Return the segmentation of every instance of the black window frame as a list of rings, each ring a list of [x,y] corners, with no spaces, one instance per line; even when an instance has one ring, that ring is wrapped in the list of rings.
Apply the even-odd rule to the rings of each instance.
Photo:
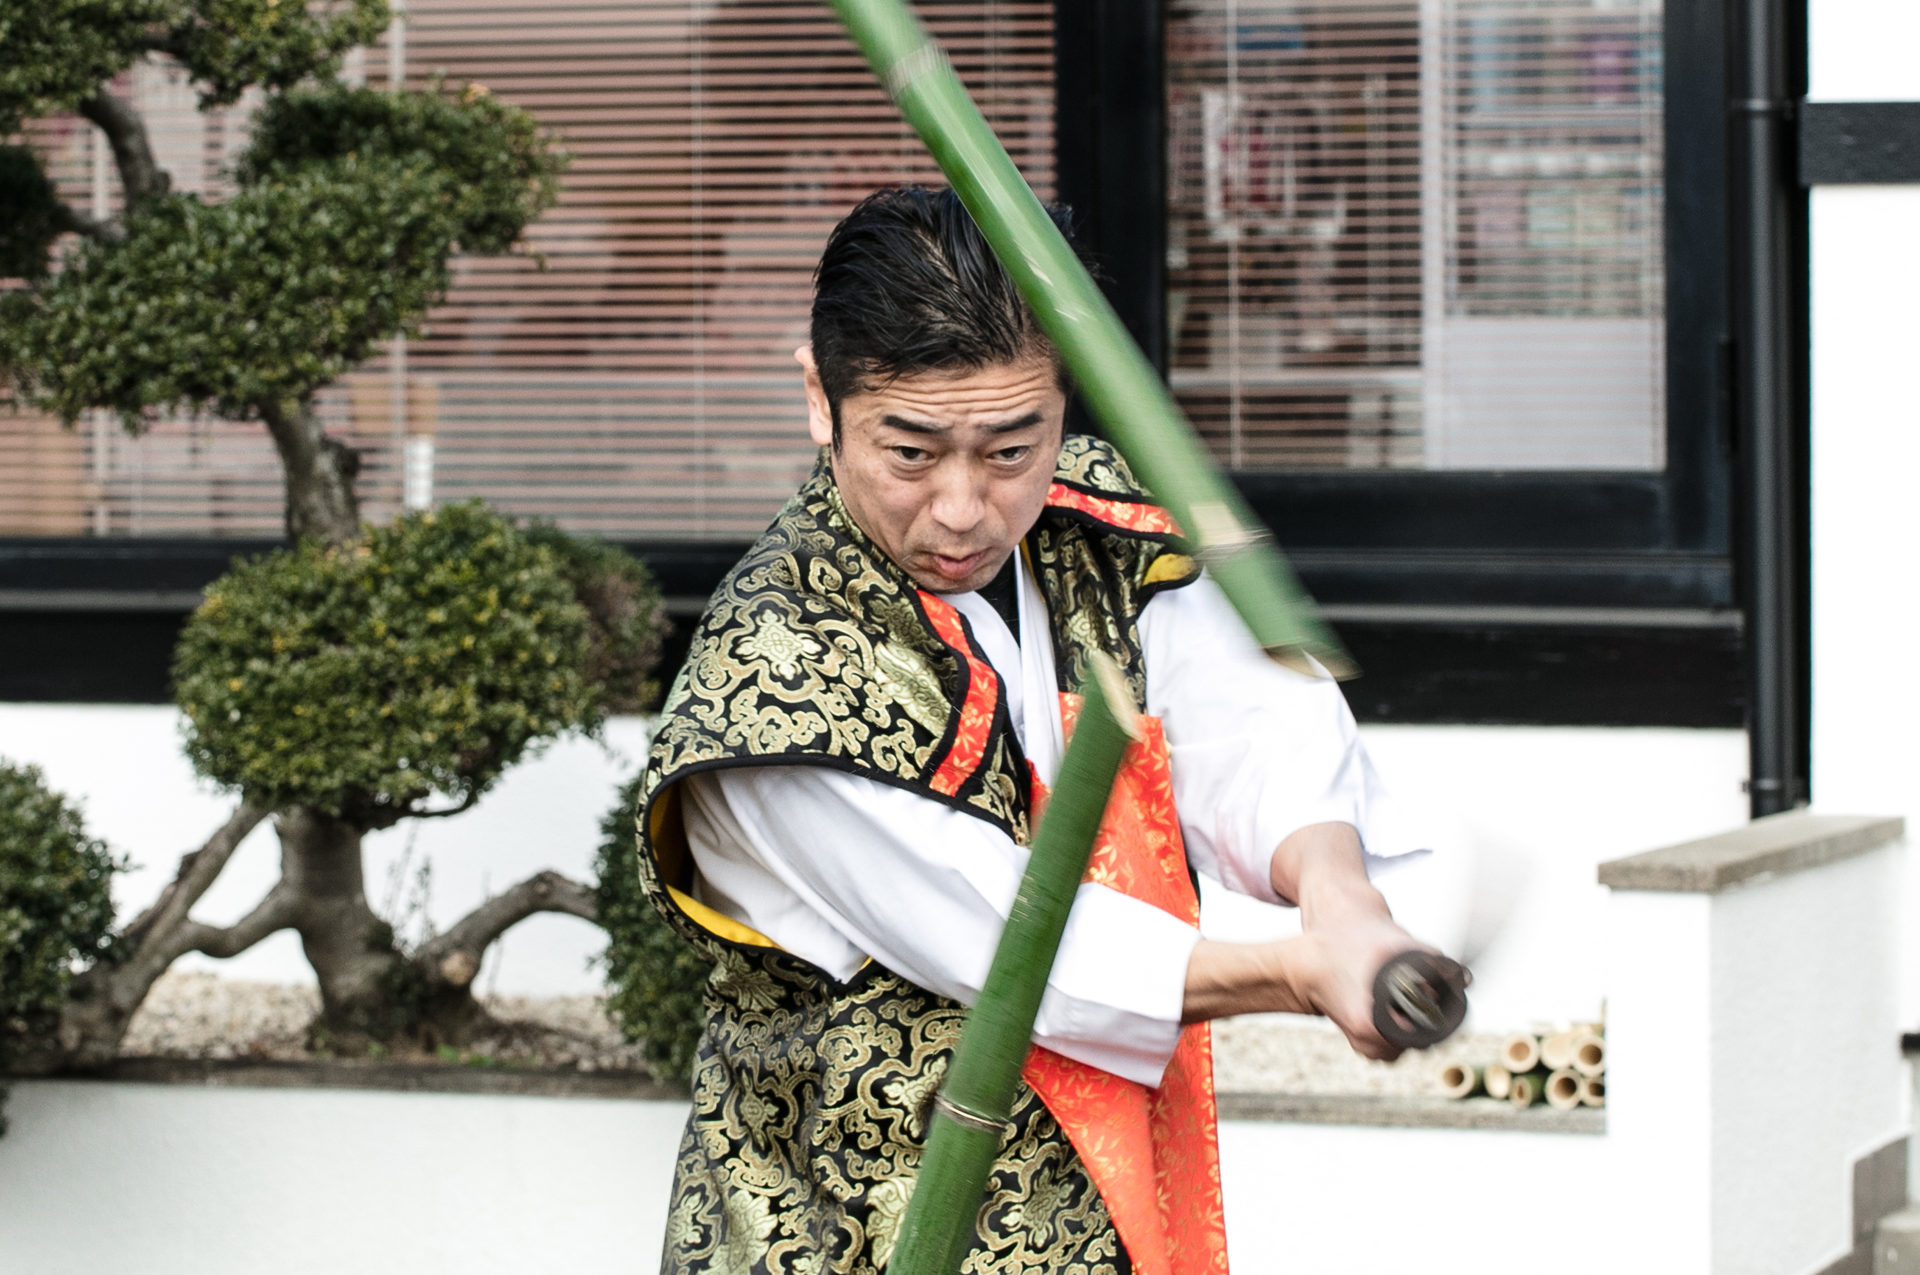
[[[1734,528],[1728,220],[1728,19],[1721,0],[1667,0],[1665,37],[1667,467],[1660,473],[1303,472],[1235,475],[1365,671],[1347,690],[1357,715],[1368,721],[1741,727],[1748,699]],[[0,538],[0,700],[164,701],[172,640],[196,593],[235,556],[272,548],[273,541]],[[1165,367],[1166,214],[1165,94],[1139,90],[1165,81],[1164,0],[1055,0],[1057,193],[1073,206],[1117,308],[1158,366]],[[653,540],[626,545],[655,569],[677,615],[691,617],[744,544]]]
[[[1302,471],[1234,473],[1234,480],[1275,535],[1365,670],[1348,690],[1357,713],[1373,720],[1740,726],[1746,709],[1736,559],[1730,386],[1726,17],[1720,0],[1668,0],[1664,32],[1667,460],[1661,472]],[[1165,95],[1140,94],[1140,84],[1166,83],[1164,0],[1056,0],[1057,186],[1073,206],[1118,311],[1164,373],[1167,358]]]

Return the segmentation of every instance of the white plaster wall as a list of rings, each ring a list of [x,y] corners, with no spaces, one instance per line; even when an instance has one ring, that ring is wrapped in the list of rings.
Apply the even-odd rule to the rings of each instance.
[[[1761,880],[1718,894],[1619,891],[1612,896],[1608,1041],[1609,1135],[1620,1185],[1621,1259],[1651,1274],[1797,1275],[1822,1269],[1851,1250],[1854,1162],[1904,1133],[1896,1021],[1898,886],[1904,847],[1885,848],[1818,869]]]
[[[1712,1270],[1711,1208],[1714,1186],[1708,1175],[1712,1143],[1710,1095],[1704,1090],[1711,1064],[1707,1026],[1712,1008],[1710,896],[1695,894],[1614,892],[1608,906],[1609,1009],[1607,1027],[1608,1140],[1614,1145],[1616,1179],[1622,1188],[1619,1226],[1608,1233],[1633,1264],[1621,1268],[1652,1275],[1703,1275]]]
[[[1913,56],[1920,43],[1920,7],[1907,0],[1809,0],[1809,98],[1818,101],[1920,101],[1920,61]]]
[[[413,842],[412,863],[431,861],[430,916],[443,929],[492,893],[548,867],[590,881],[600,820],[644,760],[648,728],[640,718],[616,718],[605,727],[604,742],[568,739],[508,772],[474,810],[453,818],[411,822],[366,838],[367,894],[377,909],[387,897],[390,871]],[[116,902],[124,918],[143,908],[174,875],[180,855],[199,846],[230,814],[235,801],[194,776],[181,750],[177,711],[157,706],[0,705],[0,758],[39,764],[52,786],[80,802],[90,829],[132,860],[135,869],[120,878]],[[601,982],[589,962],[605,945],[597,928],[572,916],[541,915],[520,924],[490,951],[478,985],[502,992],[564,993],[594,990]],[[195,914],[213,924],[232,924],[253,907],[278,877],[278,846],[269,825],[250,835]],[[230,962],[189,955],[179,967],[217,969],[228,976],[275,982],[312,982],[296,936],[284,931]]]
[[[28,1082],[17,1085],[8,1109],[13,1128],[0,1141],[0,1275],[94,1275],[115,1270],[150,1275],[393,1275],[400,1273],[625,1275],[657,1266],[675,1150],[686,1109],[664,1103],[293,1090],[210,1089],[73,1082]]]
[[[1920,321],[1920,186],[1822,187],[1812,195],[1813,792],[1818,809],[1901,815],[1920,822],[1920,673],[1913,647],[1920,625],[1920,390],[1915,379]],[[1920,937],[1910,933],[1902,964],[1906,973],[1902,1004],[1905,1026],[1920,1026]],[[1920,98],[1920,59],[1906,57],[1913,97]],[[1913,6],[1880,6],[1898,9],[1919,29],[1920,15]],[[1908,877],[1908,898],[1920,898],[1920,877]]]
[[[1463,940],[1479,951],[1475,1024],[1492,1030],[1596,1015],[1606,992],[1601,957],[1605,896],[1593,873],[1599,861],[1722,830],[1745,819],[1746,743],[1741,732],[1708,731],[1375,726],[1364,731],[1370,752],[1411,815],[1444,853],[1426,865],[1385,876],[1380,882],[1409,926],[1456,951]],[[644,757],[646,732],[640,719],[618,719],[607,728],[607,744],[569,740],[515,769],[470,813],[373,834],[367,844],[369,895],[379,906],[391,867],[416,837],[415,855],[433,862],[432,915],[443,928],[492,891],[549,866],[585,880],[591,871],[598,822]],[[199,844],[230,810],[229,801],[195,780],[179,749],[176,713],[165,707],[0,705],[0,757],[39,763],[54,786],[81,801],[91,828],[136,862],[121,886],[123,916],[145,905],[172,875],[180,853]],[[601,984],[588,963],[602,945],[594,927],[571,917],[545,916],[522,923],[491,954],[481,987],[545,993],[590,991]],[[263,895],[278,873],[277,848],[269,828],[251,836],[197,914],[213,924],[237,920]],[[192,957],[186,963],[263,981],[311,981],[295,937],[284,933],[230,963]],[[1247,936],[1285,929],[1289,916],[1247,901],[1210,895],[1210,929]]]
[[[1757,882],[1712,897],[1710,1085],[1713,1126],[1712,1184],[1715,1272],[1819,1271],[1852,1248],[1852,1167],[1856,1159],[1904,1133],[1897,1017],[1898,888],[1903,848],[1889,847],[1818,870]]]
[[[663,1233],[673,1155],[686,1110],[670,1103],[308,1091],[268,1091],[40,1081],[19,1084],[9,1107],[14,1129],[0,1141],[0,1275],[86,1275],[121,1270],[150,1275],[322,1275],[457,1271],[465,1275],[625,1275],[655,1267]],[[1290,1270],[1365,1275],[1479,1275],[1489,1269],[1535,1269],[1544,1253],[1564,1275],[1597,1275],[1610,1269],[1592,1223],[1612,1188],[1605,1137],[1230,1123],[1221,1129],[1231,1257],[1241,1275]],[[1499,1225],[1462,1202],[1488,1191],[1498,1200]]]

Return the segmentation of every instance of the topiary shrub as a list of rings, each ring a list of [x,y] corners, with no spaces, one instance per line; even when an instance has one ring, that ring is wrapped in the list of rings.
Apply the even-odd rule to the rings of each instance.
[[[59,1013],[74,975],[114,952],[112,876],[122,865],[101,841],[87,835],[78,809],[46,787],[39,769],[0,761],[0,1072],[9,1068],[18,1047],[31,1034],[43,1034]]]
[[[602,839],[596,862],[598,917],[610,940],[601,958],[609,983],[608,1007],[615,1021],[629,1038],[642,1042],[644,1054],[659,1076],[684,1085],[690,1082],[693,1060],[707,1018],[703,991],[712,965],[662,918],[643,892],[634,857],[638,853],[634,822],[641,781],[638,776],[623,788],[615,805],[601,822]]]
[[[597,722],[601,700],[588,675],[589,621],[573,590],[562,556],[476,502],[408,515],[350,545],[307,543],[245,562],[213,585],[183,631],[174,659],[176,698],[187,720],[186,751],[198,772],[275,808],[298,804],[370,830],[422,811],[431,797],[468,805],[539,741]]]
[[[569,534],[548,523],[535,523],[525,530],[529,539],[552,550],[577,599],[586,610],[589,632],[584,672],[599,697],[598,708],[608,714],[635,714],[654,707],[658,699],[659,685],[651,675],[659,660],[668,625],[660,592],[646,567],[617,546],[602,540]]]

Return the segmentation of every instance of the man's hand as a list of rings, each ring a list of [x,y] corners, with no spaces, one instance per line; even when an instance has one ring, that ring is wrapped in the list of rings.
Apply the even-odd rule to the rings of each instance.
[[[1340,1027],[1358,1054],[1389,1062],[1403,1051],[1383,1039],[1372,1023],[1372,984],[1380,969],[1398,952],[1425,947],[1394,923],[1384,899],[1368,880],[1357,835],[1350,825],[1328,823],[1303,828],[1287,838],[1273,855],[1273,884],[1279,895],[1300,905],[1302,936],[1265,944],[1198,943],[1189,965],[1183,1016],[1187,1022],[1252,1012],[1292,1012],[1324,1015]]]

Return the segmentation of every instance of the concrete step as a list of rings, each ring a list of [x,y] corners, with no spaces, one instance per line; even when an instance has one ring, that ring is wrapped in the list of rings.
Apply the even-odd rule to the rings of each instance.
[[[1920,1275],[1920,1205],[1911,1205],[1880,1219],[1875,1229],[1872,1263],[1872,1275]]]

